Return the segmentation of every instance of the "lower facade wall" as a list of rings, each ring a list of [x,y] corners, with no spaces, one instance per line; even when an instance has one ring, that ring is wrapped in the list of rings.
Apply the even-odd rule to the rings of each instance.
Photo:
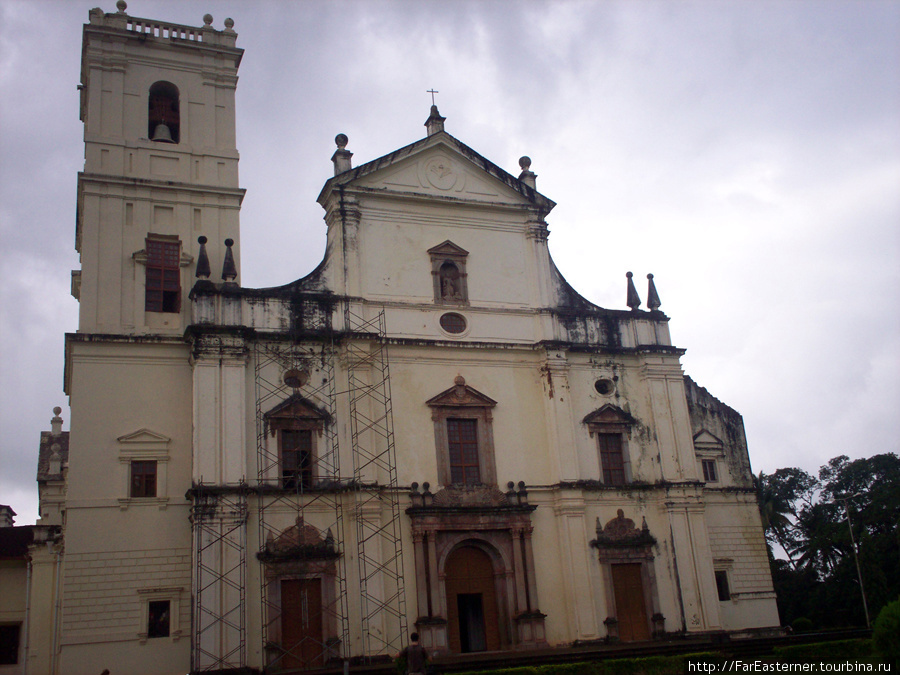
[[[107,667],[112,672],[142,672],[147,663],[158,664],[159,673],[187,673],[190,667],[191,585],[191,551],[187,548],[162,548],[151,550],[113,551],[90,553],[72,553],[65,556],[64,569],[62,634],[59,672],[74,675],[81,673],[95,675]],[[148,638],[147,631],[149,601],[164,599],[170,602],[170,635],[166,637]]]

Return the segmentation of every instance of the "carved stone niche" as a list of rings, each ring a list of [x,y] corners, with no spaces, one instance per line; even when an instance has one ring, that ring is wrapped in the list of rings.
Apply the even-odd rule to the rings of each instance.
[[[490,560],[493,573],[493,598],[496,602],[500,649],[528,649],[546,646],[544,623],[545,615],[538,609],[536,578],[532,542],[531,514],[536,507],[528,503],[525,485],[510,482],[506,493],[495,487],[486,485],[451,485],[432,494],[428,483],[412,485],[411,507],[407,509],[413,533],[418,611],[416,627],[426,648],[437,654],[451,652],[451,637],[456,627],[452,625],[456,596],[449,590],[452,581],[448,575],[448,561],[464,549],[476,549]]]
[[[650,532],[645,518],[642,519],[642,524],[639,529],[631,518],[626,518],[622,509],[618,509],[616,517],[608,521],[602,527],[598,517],[596,528],[596,539],[590,541],[590,546],[598,550],[598,557],[603,573],[608,617],[605,622],[608,640],[614,641],[618,640],[622,631],[620,617],[617,616],[616,589],[613,580],[613,565],[639,565],[643,599],[643,610],[648,632],[654,638],[662,638],[665,634],[665,619],[661,613],[655,572],[653,547],[658,543]]]
[[[428,250],[431,260],[434,296],[434,301],[439,304],[460,305],[468,304],[466,261],[469,252],[447,240]]]

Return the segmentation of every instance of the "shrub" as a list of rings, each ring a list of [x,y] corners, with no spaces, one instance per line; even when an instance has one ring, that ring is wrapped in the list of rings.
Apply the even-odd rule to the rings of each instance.
[[[777,647],[773,648],[773,654],[777,659],[800,662],[811,661],[819,661],[833,663],[849,660],[865,660],[871,657],[872,653],[871,641],[867,639],[855,639]]]
[[[884,606],[876,619],[873,630],[873,645],[877,655],[896,666],[900,666],[900,598]]]
[[[813,628],[813,624],[811,620],[805,617],[799,617],[793,621],[791,626],[795,633],[802,633],[811,631]]]

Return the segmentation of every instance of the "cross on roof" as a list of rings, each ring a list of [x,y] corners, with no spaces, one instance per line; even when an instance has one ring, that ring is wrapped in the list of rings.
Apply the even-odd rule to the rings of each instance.
[[[426,91],[426,93],[430,93],[432,96],[432,105],[435,105],[434,93],[435,94],[440,92],[432,89]]]

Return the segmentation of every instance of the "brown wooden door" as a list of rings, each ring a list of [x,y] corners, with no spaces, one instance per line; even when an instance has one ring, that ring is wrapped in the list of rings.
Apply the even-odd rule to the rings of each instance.
[[[281,645],[285,653],[279,665],[283,668],[311,668],[324,666],[324,647],[322,618],[321,579],[281,580],[281,591],[282,615],[281,619],[282,639]]]
[[[630,564],[611,564],[616,610],[620,639],[625,642],[649,640],[650,636],[649,624],[646,610],[640,562]]]
[[[499,618],[492,561],[486,553],[474,547],[462,547],[452,553],[445,566],[448,619],[449,645],[452,653],[500,650],[501,646]]]

